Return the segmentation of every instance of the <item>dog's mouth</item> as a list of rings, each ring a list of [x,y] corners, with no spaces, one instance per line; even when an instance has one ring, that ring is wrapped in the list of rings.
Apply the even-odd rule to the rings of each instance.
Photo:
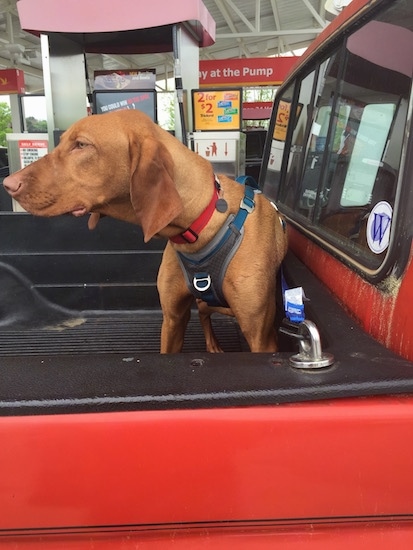
[[[70,211],[73,216],[80,217],[85,215],[89,212],[88,211],[85,207],[79,206]]]

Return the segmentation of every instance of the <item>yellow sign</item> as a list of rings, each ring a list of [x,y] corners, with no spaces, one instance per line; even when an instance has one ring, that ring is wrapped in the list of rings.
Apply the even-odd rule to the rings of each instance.
[[[194,131],[240,130],[242,120],[241,116],[242,98],[242,89],[211,90],[204,89],[200,90],[192,90],[194,126]]]
[[[288,123],[290,115],[291,103],[283,100],[280,100],[277,111],[276,120],[275,124],[273,138],[280,141],[285,141],[286,137]]]
[[[291,102],[286,100],[280,100],[278,105],[275,125],[274,129],[273,138],[279,141],[285,141],[291,112]],[[303,106],[302,102],[297,105],[296,116],[296,120],[292,122],[296,124],[300,115]]]

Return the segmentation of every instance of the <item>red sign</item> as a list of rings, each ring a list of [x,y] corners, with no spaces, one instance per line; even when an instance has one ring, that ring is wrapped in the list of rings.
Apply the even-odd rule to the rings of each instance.
[[[289,56],[287,57],[251,58],[214,60],[201,60],[199,64],[200,69],[199,74],[199,80],[200,86],[206,86],[239,85],[247,86],[258,85],[278,85],[282,83],[293,66],[297,62],[299,58],[295,56]]]
[[[0,72],[0,94],[24,94],[25,92],[24,72],[20,70],[16,69],[2,69]]]
[[[271,115],[272,110],[273,102],[243,102],[243,120],[262,120],[269,119]]]

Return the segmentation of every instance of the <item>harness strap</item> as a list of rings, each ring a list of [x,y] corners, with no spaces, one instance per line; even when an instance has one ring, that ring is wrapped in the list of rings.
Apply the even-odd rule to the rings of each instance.
[[[228,265],[241,243],[244,231],[243,226],[248,214],[252,212],[255,206],[253,189],[246,186],[239,210],[235,217],[232,213],[228,218],[226,223],[208,245],[196,253],[190,254],[177,253],[188,287],[194,296],[201,299],[211,306],[229,307],[222,292],[222,284]]]
[[[240,204],[240,208],[233,222],[233,223],[239,231],[243,225],[248,214],[252,212],[255,208],[254,195],[254,189],[246,184],[244,195],[242,199]]]
[[[185,278],[188,288],[195,297],[201,299],[211,306],[229,307],[222,292],[222,284],[228,265],[241,243],[243,235],[243,227],[239,231],[233,223],[235,216],[231,213],[226,223],[220,230],[211,242],[199,252],[190,254],[177,253]]]

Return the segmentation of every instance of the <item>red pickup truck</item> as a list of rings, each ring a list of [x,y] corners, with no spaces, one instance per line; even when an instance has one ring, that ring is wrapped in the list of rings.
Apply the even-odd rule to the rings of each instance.
[[[155,284],[163,243],[155,240],[144,246],[140,229],[105,218],[94,232],[88,232],[85,220],[66,216],[47,220],[12,211],[1,189],[0,242],[0,546],[7,549],[188,549],[215,548],[362,549],[410,548],[413,543],[413,324],[412,320],[413,270],[411,263],[413,143],[412,135],[413,5],[405,0],[353,0],[306,52],[276,95],[259,181],[262,191],[275,200],[288,220],[290,251],[282,269],[287,286],[304,288],[306,321],[300,324],[282,321],[282,288],[279,292],[280,351],[275,354],[250,354],[236,323],[227,318],[213,320],[225,354],[206,354],[197,320],[191,321],[183,354],[158,355],[161,314]]]

